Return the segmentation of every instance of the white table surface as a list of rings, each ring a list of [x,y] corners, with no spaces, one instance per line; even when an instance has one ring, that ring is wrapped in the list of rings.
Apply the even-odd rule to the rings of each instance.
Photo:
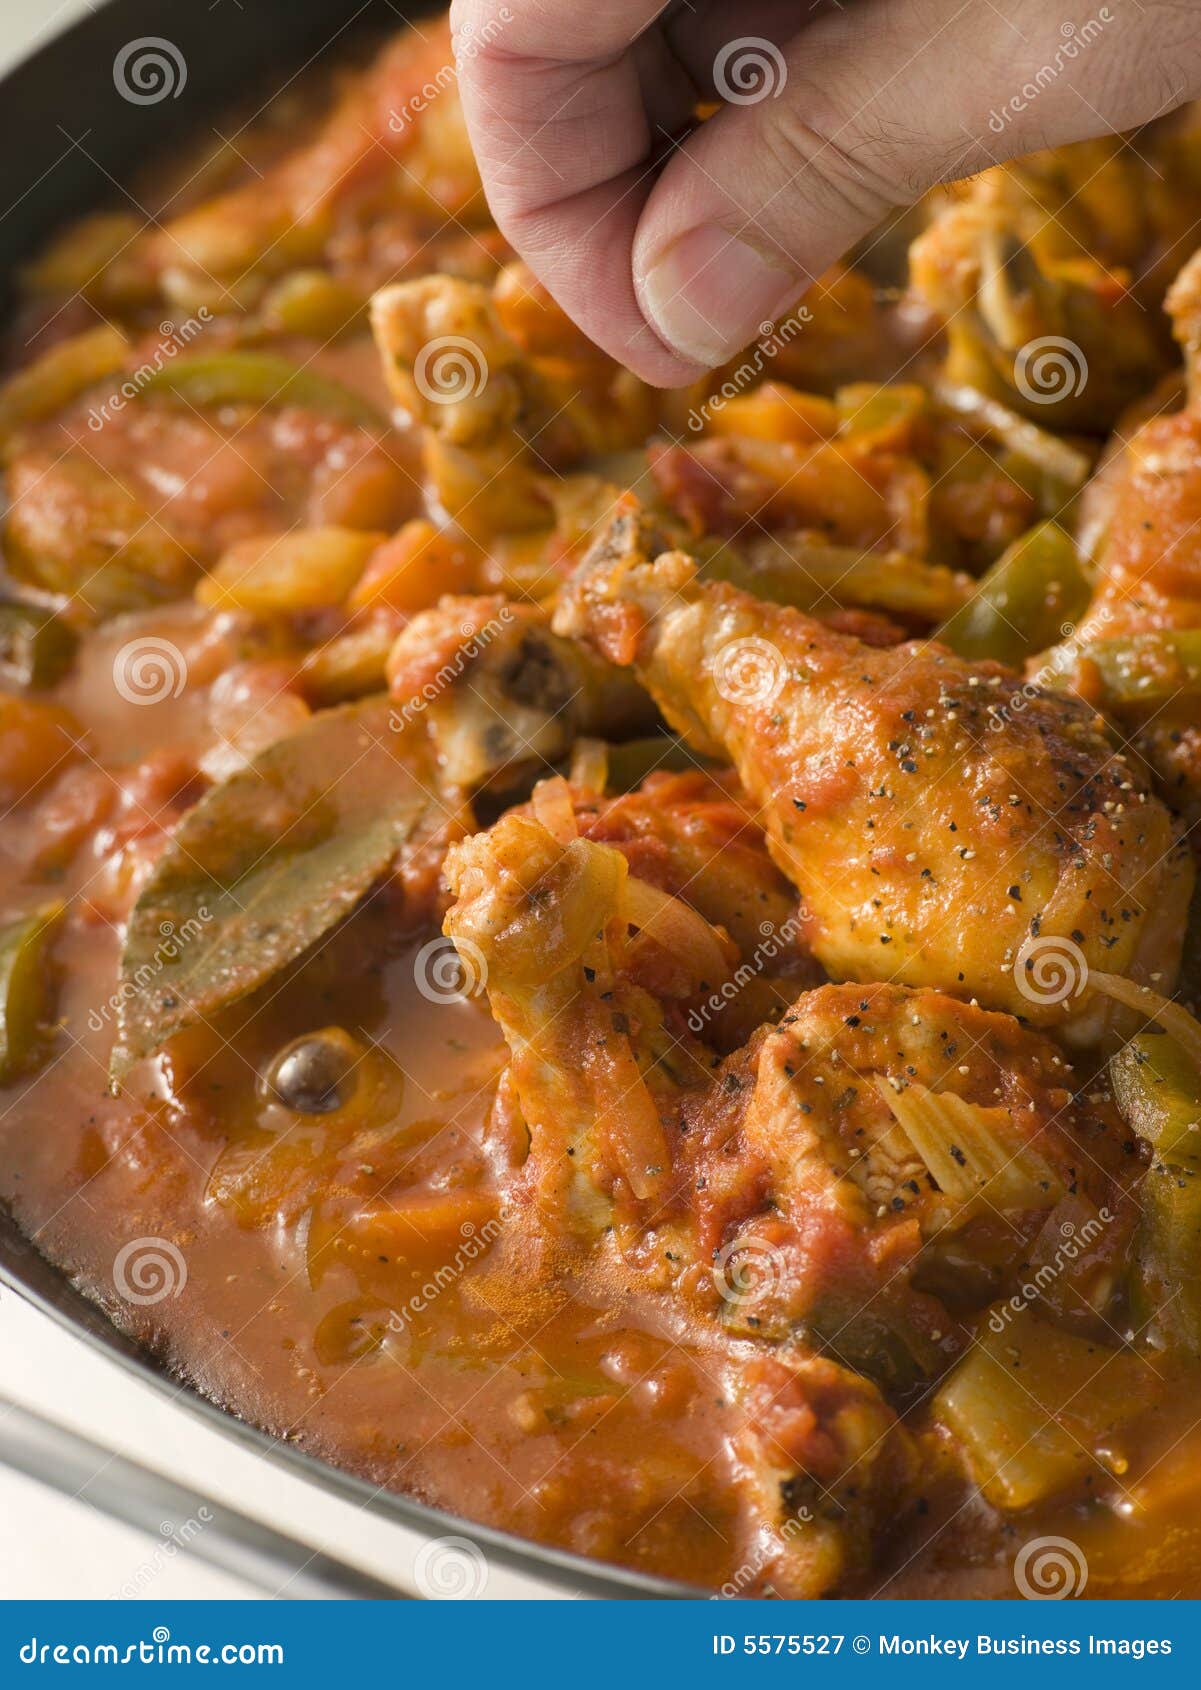
[[[77,1341],[6,1290],[0,1294],[0,1395],[45,1413],[87,1437],[345,1561],[412,1589],[412,1569],[423,1539],[289,1475],[206,1426]],[[110,1598],[131,1587],[150,1600],[259,1596],[262,1592],[183,1553],[164,1555],[162,1540],[111,1521],[82,1497],[71,1499],[0,1468],[0,1598]],[[0,0],[0,72],[94,5],[85,0]],[[483,1595],[492,1598],[565,1595],[492,1565]]]

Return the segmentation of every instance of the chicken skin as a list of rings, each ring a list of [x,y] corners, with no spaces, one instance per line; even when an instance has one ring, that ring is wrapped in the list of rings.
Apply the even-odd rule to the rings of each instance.
[[[451,852],[447,873],[458,898],[445,923],[468,968],[482,980],[512,1053],[498,1104],[513,1096],[528,1136],[525,1165],[509,1189],[509,1201],[533,1203],[537,1230],[564,1263],[565,1246],[603,1252],[615,1242],[629,1263],[653,1262],[658,1281],[699,1272],[711,1303],[718,1301],[709,1270],[698,1259],[690,1196],[696,1177],[685,1149],[684,1109],[715,1091],[718,1116],[734,1094],[722,1077],[712,1086],[716,1062],[695,1039],[672,1031],[669,1001],[640,986],[639,942],[654,934],[654,921],[629,894],[635,881],[619,848],[577,836],[563,840],[532,816],[515,812]],[[728,1457],[744,1495],[757,1566],[769,1587],[794,1597],[817,1597],[869,1562],[883,1520],[905,1509],[916,1466],[911,1439],[874,1383],[798,1341],[733,1355],[723,1367],[728,1396],[741,1412]],[[710,930],[716,972],[732,965],[735,950],[719,928]],[[675,945],[676,969],[704,955],[704,943]],[[676,991],[712,985],[692,970]],[[650,942],[667,950],[672,936],[665,930]],[[533,805],[549,814],[551,794],[543,793]]]
[[[541,768],[566,755],[578,734],[634,734],[653,725],[655,714],[649,698],[631,675],[597,658],[591,651],[552,633],[547,614],[535,605],[508,600],[501,595],[445,596],[436,607],[419,612],[400,633],[389,656],[387,670],[397,726],[425,723],[436,748],[440,773],[447,784],[467,791],[526,764]]]
[[[758,1354],[738,1371],[730,1391],[747,1416],[733,1440],[731,1453],[753,1520],[754,1559],[764,1593],[800,1600],[821,1596],[870,1566],[882,1534],[905,1517],[914,1502],[921,1471],[918,1445],[871,1382],[824,1356],[809,1354],[798,1346],[787,1352]]]
[[[530,803],[451,851],[446,872],[457,897],[445,923],[469,970],[483,983],[512,1053],[497,1104],[515,1108],[524,1132],[507,1198],[532,1206],[535,1228],[566,1271],[564,1251],[617,1252],[646,1280],[674,1292],[737,1340],[725,1365],[727,1397],[740,1411],[729,1446],[768,1587],[795,1597],[820,1595],[869,1565],[885,1525],[912,1505],[922,1464],[897,1412],[919,1384],[943,1372],[971,1334],[964,1316],[1010,1290],[1043,1229],[1058,1231],[1065,1213],[1115,1216],[1125,1133],[1114,1116],[1075,1104],[1070,1070],[1051,1042],[1014,1020],[930,991],[893,986],[827,985],[800,993],[776,1028],[764,1027],[722,1064],[680,1025],[681,995],[709,985],[736,957],[723,926],[704,927],[696,910],[664,927],[634,893],[640,879],[648,837],[663,847],[674,829],[665,821],[653,835],[552,781]],[[576,825],[609,831],[619,846],[575,832]],[[1127,1233],[1109,1223],[1105,1244],[1115,1249]],[[645,953],[671,954],[674,977]],[[673,866],[689,879],[687,848]],[[688,809],[681,790],[675,833]]]
[[[723,1071],[723,1084],[737,1083],[738,1117],[714,1138],[703,1159],[703,1193],[696,1201],[701,1249],[713,1248],[728,1277],[727,1323],[750,1334],[793,1343],[799,1336],[896,1395],[941,1372],[965,1339],[958,1315],[997,1296],[1056,1206],[1068,1197],[1096,1211],[1114,1198],[1114,1175],[1124,1137],[1116,1117],[1075,1105],[1069,1067],[1051,1042],[1006,1014],[988,1012],[930,990],[844,984],[809,991]],[[709,1164],[733,1142],[740,1160],[766,1173],[740,1191],[708,1178]],[[713,1114],[718,1087],[705,1107]]]
[[[508,265],[492,287],[442,274],[383,288],[371,300],[372,329],[387,383],[399,404],[423,426],[425,467],[434,500],[468,533],[486,540],[498,531],[537,530],[550,520],[551,490],[546,478],[586,457],[640,446],[659,420],[666,401],[592,346],[564,315],[523,265]]]
[[[1100,536],[1094,543],[1100,580],[1088,611],[1067,648],[1058,655],[1080,694],[1101,706],[1128,730],[1157,775],[1162,796],[1194,826],[1201,817],[1201,518],[1201,252],[1183,270],[1169,293],[1168,305],[1187,366],[1188,396],[1184,410],[1148,420],[1113,460],[1098,484],[1089,515]],[[1117,686],[1107,685],[1107,675],[1117,668]]]
[[[669,1147],[656,1098],[705,1081],[714,1061],[692,1036],[668,1029],[663,1003],[640,985],[629,929],[639,910],[625,856],[616,848],[579,837],[570,822],[557,835],[533,817],[510,813],[489,830],[450,850],[445,875],[457,899],[444,922],[470,973],[486,987],[489,1003],[512,1053],[504,1084],[514,1093],[528,1136],[528,1170],[535,1201],[548,1229],[586,1240],[660,1196],[670,1177]],[[681,995],[719,986],[733,970],[737,951],[726,935],[693,915],[697,965],[686,972]]]
[[[648,557],[652,544],[635,508],[626,508],[580,568],[561,604],[555,627],[589,642],[612,662],[632,665],[670,722],[701,751],[730,758],[748,794],[761,806],[773,854],[803,896],[807,943],[833,977],[932,985],[1010,1011],[1037,1025],[1067,1024],[1079,1038],[1096,1038],[1104,1025],[1088,995],[1041,991],[1032,976],[1039,951],[1058,941],[1076,966],[1174,980],[1193,875],[1172,819],[1123,757],[1110,751],[1094,713],[1079,702],[1027,687],[996,663],[966,664],[939,645],[913,642],[881,650],[724,585],[700,583],[694,561],[680,553]]]

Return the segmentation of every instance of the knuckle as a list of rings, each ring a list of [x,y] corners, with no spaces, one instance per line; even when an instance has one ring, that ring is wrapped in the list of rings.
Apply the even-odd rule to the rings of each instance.
[[[819,127],[802,116],[798,103],[782,101],[768,114],[763,141],[779,176],[804,185],[808,195],[823,199],[831,196],[870,222],[895,206],[904,191],[893,175],[880,167],[876,157],[877,149],[864,144],[854,130],[832,124]]]

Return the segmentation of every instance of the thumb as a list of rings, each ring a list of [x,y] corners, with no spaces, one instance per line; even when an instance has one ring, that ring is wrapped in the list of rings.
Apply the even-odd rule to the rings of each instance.
[[[749,36],[727,43],[711,65],[713,91],[728,103],[670,158],[642,210],[633,244],[634,283],[640,309],[657,335],[689,363],[717,366],[742,348],[891,210],[913,202],[930,186],[1034,149],[1129,128],[1171,109],[1193,95],[1201,81],[1201,40],[1187,6],[1164,0],[1110,0],[1108,4],[1048,8],[1045,0],[1011,0],[1004,12],[986,3],[949,8],[943,0],[864,0],[821,15],[786,48]]]

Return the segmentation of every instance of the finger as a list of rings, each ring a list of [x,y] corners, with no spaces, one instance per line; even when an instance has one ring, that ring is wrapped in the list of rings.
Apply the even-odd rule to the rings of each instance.
[[[890,210],[913,200],[936,181],[967,174],[999,158],[1131,126],[1195,94],[1201,50],[1183,9],[1169,4],[1087,9],[1077,1],[1068,24],[1042,0],[1018,0],[1005,9],[962,5],[956,12],[938,0],[866,0],[852,10],[824,14],[781,52],[766,53],[761,42],[742,64],[728,52],[719,75],[735,90],[729,105],[685,142],[663,169],[639,221],[633,252],[635,291],[645,322],[688,366],[721,364],[796,301],[804,289]],[[1018,92],[1030,83],[1038,96],[1024,101]]]
[[[663,0],[612,0],[592,8],[571,0],[512,0],[501,8],[492,0],[457,0],[450,14],[457,39],[459,91],[491,207],[502,231],[573,319],[596,343],[652,381],[670,384],[694,379],[701,371],[665,346],[642,316],[633,285],[631,258],[634,233],[651,189],[662,146],[692,109],[692,80],[656,35],[646,33],[664,10]],[[780,0],[764,0],[765,7],[780,11]]]

